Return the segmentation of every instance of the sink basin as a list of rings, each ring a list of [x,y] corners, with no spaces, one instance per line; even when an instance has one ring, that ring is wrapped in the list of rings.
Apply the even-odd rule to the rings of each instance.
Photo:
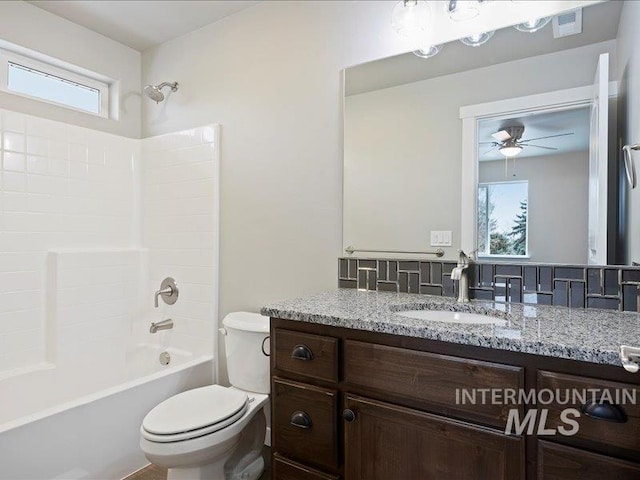
[[[421,320],[441,322],[465,324],[507,326],[507,321],[503,319],[487,315],[473,313],[449,311],[427,310],[413,310],[409,311],[396,312],[402,316]]]

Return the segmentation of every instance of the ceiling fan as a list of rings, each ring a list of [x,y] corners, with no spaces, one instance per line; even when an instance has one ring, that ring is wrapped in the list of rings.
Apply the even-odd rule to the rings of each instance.
[[[514,157],[518,155],[525,147],[530,147],[551,150],[558,150],[557,148],[539,145],[534,145],[527,142],[529,142],[558,137],[573,135],[573,132],[526,139],[521,138],[525,130],[525,126],[508,126],[497,132],[490,135],[496,140],[492,142],[480,142],[480,145],[491,145],[492,148],[482,154],[485,155],[496,149],[507,158]]]

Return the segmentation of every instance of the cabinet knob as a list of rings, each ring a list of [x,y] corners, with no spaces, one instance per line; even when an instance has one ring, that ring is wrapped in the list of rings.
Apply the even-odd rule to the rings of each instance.
[[[356,415],[354,411],[350,409],[345,409],[343,412],[343,418],[348,422],[352,422],[356,419]]]
[[[291,358],[305,361],[309,361],[313,359],[313,353],[309,347],[305,345],[301,344],[302,345],[296,345],[293,349],[291,354]]]
[[[616,423],[626,423],[628,419],[627,415],[620,405],[613,404],[605,400],[599,400],[595,399],[584,404],[581,408],[582,413],[589,417],[596,419],[608,421]]]
[[[303,429],[309,429],[312,425],[312,421],[310,416],[305,412],[301,411],[297,411],[292,414],[290,421],[291,425]]]

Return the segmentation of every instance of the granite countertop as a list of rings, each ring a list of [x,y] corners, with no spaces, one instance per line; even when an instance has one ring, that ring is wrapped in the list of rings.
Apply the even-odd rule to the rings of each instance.
[[[453,298],[413,294],[338,289],[330,292],[269,304],[262,308],[261,313],[267,316],[318,324],[428,339],[461,344],[620,366],[619,345],[640,346],[640,314],[603,310],[500,303],[483,301],[473,301],[467,304],[459,304]],[[435,322],[405,317],[396,313],[404,310],[450,310],[489,314],[507,320],[506,326]]]

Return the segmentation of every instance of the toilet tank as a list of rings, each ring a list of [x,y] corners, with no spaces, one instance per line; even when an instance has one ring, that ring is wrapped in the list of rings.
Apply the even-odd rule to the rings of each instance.
[[[227,315],[223,321],[228,374],[230,383],[235,387],[247,391],[266,394],[270,393],[270,365],[269,358],[265,353],[269,354],[269,318],[256,313],[242,312],[234,312]]]

